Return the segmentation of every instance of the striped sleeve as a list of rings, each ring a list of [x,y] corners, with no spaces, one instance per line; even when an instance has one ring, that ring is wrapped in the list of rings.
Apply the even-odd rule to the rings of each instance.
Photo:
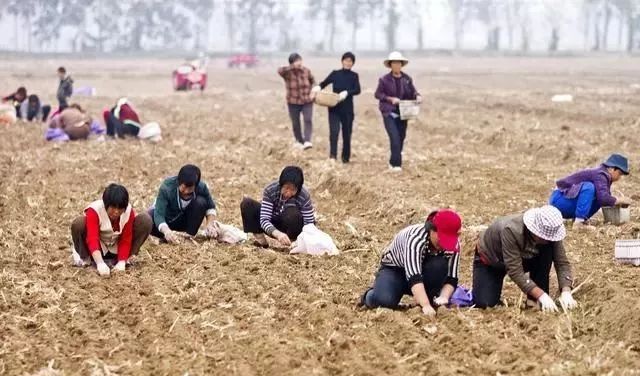
[[[312,202],[310,198],[308,198],[303,204],[300,210],[303,218],[303,221],[304,225],[313,224],[315,223],[315,215],[314,208]]]
[[[459,262],[460,256],[460,252],[455,252],[449,257],[448,266],[448,272],[447,277],[444,284],[448,284],[456,288],[458,284]]]
[[[425,245],[426,239],[422,236],[420,231],[405,233],[406,239],[403,240],[407,243],[404,249],[404,263],[405,274],[410,288],[414,285],[423,281],[422,274],[422,250]]]
[[[263,230],[267,234],[271,236],[276,229],[272,222],[272,217],[274,209],[274,203],[269,198],[268,192],[265,190],[261,204],[260,217],[260,225]]]

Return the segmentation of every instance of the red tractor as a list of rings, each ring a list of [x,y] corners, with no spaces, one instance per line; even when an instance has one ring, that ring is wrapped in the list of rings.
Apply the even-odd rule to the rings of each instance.
[[[193,62],[183,64],[173,71],[172,76],[172,81],[174,90],[179,91],[197,89],[204,90],[207,83],[207,79],[206,62],[202,62],[198,60]]]
[[[230,57],[228,61],[228,68],[255,68],[258,64],[258,59],[256,55],[250,54],[238,54]]]

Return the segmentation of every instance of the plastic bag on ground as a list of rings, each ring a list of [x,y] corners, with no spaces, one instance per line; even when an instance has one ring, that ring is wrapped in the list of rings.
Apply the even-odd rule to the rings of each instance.
[[[463,286],[458,286],[452,295],[450,299],[450,305],[460,307],[469,307],[473,305],[473,300],[472,291]]]
[[[157,122],[150,122],[145,125],[140,129],[137,137],[140,139],[149,140],[154,142],[158,142],[162,139],[161,134],[161,128]]]
[[[17,121],[17,116],[15,108],[12,106],[13,105],[0,103],[0,124],[5,125],[11,125],[16,123]]]
[[[48,128],[45,134],[45,139],[48,141],[61,142],[65,142],[70,140],[67,134],[62,129],[58,128]]]
[[[217,240],[223,243],[234,244],[241,243],[247,241],[248,237],[246,233],[239,229],[233,226],[220,223],[221,222],[215,222],[218,229],[218,236]]]
[[[322,255],[326,254],[331,255],[337,255],[339,252],[334,242],[330,236],[317,228],[314,224],[309,224],[304,226],[302,232],[292,246],[290,254],[301,254],[303,253],[313,255]]]

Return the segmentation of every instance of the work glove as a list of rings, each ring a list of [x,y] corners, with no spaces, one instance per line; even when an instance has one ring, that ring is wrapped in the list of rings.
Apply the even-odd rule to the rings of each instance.
[[[542,312],[556,312],[559,310],[558,309],[552,298],[546,293],[545,293],[538,298],[538,303],[540,304]]]
[[[123,261],[118,261],[114,267],[113,266],[113,271],[116,272],[124,272],[126,269],[126,261],[122,260]]]
[[[103,277],[109,277],[110,275],[110,268],[103,262],[96,264],[97,270],[99,275]]]
[[[434,298],[434,304],[438,306],[445,306],[449,304],[449,299],[448,299],[439,296]]]
[[[422,313],[425,315],[429,317],[434,317],[436,314],[436,312],[432,306],[428,305],[422,307]]]
[[[573,297],[571,292],[567,291],[563,291],[565,292],[562,292],[560,297],[558,300],[560,304],[563,309],[568,310],[576,308],[578,304]]]
[[[219,234],[219,230],[218,225],[216,222],[212,222],[205,230],[205,236],[210,239],[215,238],[217,238]]]
[[[321,87],[317,85],[315,86],[311,89],[311,93],[315,94],[321,91]]]
[[[340,101],[344,101],[348,96],[348,92],[347,91],[343,91],[339,93],[339,99]]]

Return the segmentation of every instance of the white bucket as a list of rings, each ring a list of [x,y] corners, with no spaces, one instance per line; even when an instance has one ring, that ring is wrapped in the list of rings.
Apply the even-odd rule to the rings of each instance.
[[[640,239],[632,239],[630,240],[616,240],[615,247],[615,258],[617,262],[632,264],[636,266],[640,266]]]
[[[610,223],[616,225],[624,224],[630,221],[630,207],[603,207],[602,209],[605,223]]]

